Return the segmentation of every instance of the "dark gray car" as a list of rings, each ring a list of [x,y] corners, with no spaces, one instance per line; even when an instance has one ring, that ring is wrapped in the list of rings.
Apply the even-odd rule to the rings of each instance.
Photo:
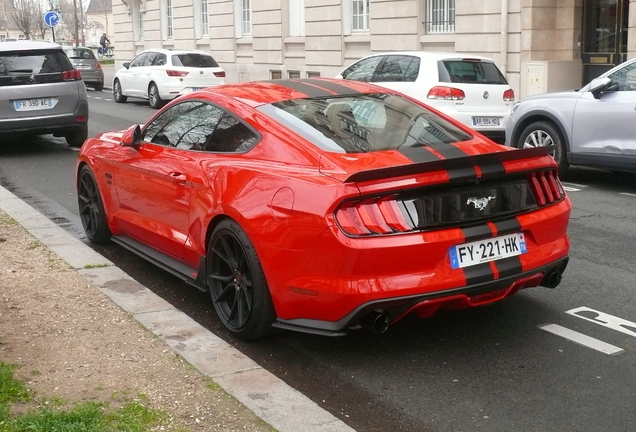
[[[38,135],[51,133],[55,136],[63,136],[70,146],[80,147],[87,137],[89,114],[86,87],[82,80],[80,71],[74,68],[60,45],[46,42],[25,41],[0,44],[0,134]]]
[[[86,85],[92,87],[97,91],[102,91],[104,84],[104,73],[94,53],[90,48],[80,47],[65,47],[64,50],[66,54],[71,61],[74,67],[81,72],[82,78]]]

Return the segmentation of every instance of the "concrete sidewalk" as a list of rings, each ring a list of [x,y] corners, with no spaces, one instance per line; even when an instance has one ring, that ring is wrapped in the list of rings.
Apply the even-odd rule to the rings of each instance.
[[[154,335],[204,375],[209,377],[221,387],[264,421],[280,432],[310,432],[314,431],[351,432],[351,428],[296,390],[291,387],[167,302],[133,279],[111,262],[8,191],[0,186],[0,208],[73,268],[86,280],[107,296],[116,304],[127,312]]]

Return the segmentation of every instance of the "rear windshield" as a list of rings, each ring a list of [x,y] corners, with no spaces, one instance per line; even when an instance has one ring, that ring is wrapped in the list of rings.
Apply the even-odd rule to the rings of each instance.
[[[325,151],[343,153],[361,153],[445,144],[468,140],[473,138],[454,125],[423,107],[397,95],[378,93],[328,98],[299,99],[284,101],[262,106],[259,110],[278,121]]]
[[[218,64],[212,56],[207,55],[203,54],[190,53],[188,54],[178,54],[172,55],[172,64],[175,66],[193,67],[204,68],[219,67]]]
[[[83,49],[71,49],[69,50],[65,50],[65,52],[69,59],[95,59],[95,57],[92,51],[93,50]]]
[[[73,66],[62,50],[30,50],[26,51],[6,51],[0,52],[0,86],[5,85],[38,84],[36,83],[55,82],[63,80],[61,73],[69,70],[73,70]]]
[[[506,79],[494,63],[475,60],[449,60],[439,62],[440,82],[466,83],[497,84],[507,84]]]

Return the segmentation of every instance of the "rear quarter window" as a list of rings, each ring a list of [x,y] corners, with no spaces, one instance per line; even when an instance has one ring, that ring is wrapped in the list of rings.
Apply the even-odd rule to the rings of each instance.
[[[449,60],[439,62],[440,82],[466,83],[493,84],[508,84],[505,78],[494,63],[481,61],[465,60]]]

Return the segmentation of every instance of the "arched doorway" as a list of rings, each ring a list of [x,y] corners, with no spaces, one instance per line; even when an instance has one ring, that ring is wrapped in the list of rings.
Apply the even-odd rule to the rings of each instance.
[[[587,83],[592,79],[626,60],[629,7],[629,0],[584,0],[583,15],[583,44],[582,49],[583,75],[583,82]]]

